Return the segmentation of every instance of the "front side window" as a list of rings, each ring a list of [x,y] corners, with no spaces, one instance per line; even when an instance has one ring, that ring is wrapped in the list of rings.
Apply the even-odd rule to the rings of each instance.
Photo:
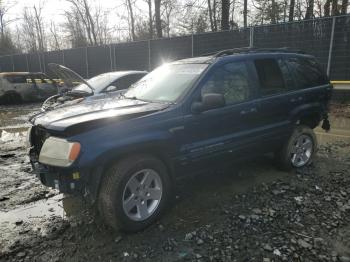
[[[287,89],[286,88],[280,67],[279,68],[278,62],[274,59],[273,59],[267,58],[269,59],[258,59],[254,61],[260,84],[261,94],[264,96],[276,94],[283,92]]]
[[[209,64],[166,64],[159,67],[144,77],[136,83],[125,93],[125,97],[128,98],[150,101],[170,102],[174,102],[182,96],[193,84],[207,67]]]
[[[223,94],[227,105],[234,104],[245,101],[250,98],[249,73],[245,62],[232,62],[224,65],[218,68],[213,72],[208,80],[204,85],[201,90],[202,94],[213,93]]]
[[[286,60],[288,64],[293,71],[297,82],[298,84],[298,88],[300,89],[314,87],[322,85],[328,84],[328,82],[327,78],[320,68],[318,64],[315,60],[311,59],[301,58],[290,58]]]

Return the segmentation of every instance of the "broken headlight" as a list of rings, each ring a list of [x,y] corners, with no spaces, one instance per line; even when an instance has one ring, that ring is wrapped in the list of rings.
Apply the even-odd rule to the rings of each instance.
[[[41,149],[39,157],[39,163],[45,164],[53,166],[66,167],[70,166],[78,157],[80,152],[80,147],[81,149],[80,143],[76,142],[70,142],[64,139],[55,137],[50,137],[46,139]]]

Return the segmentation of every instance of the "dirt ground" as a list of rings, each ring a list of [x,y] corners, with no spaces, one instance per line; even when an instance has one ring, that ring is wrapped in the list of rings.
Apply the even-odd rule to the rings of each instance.
[[[349,105],[333,105],[331,117],[332,131],[326,134],[319,127],[316,131],[320,146],[315,162],[309,167],[289,172],[278,171],[269,155],[251,161],[232,166],[229,170],[212,171],[179,182],[177,186],[176,197],[166,214],[160,221],[141,232],[134,234],[124,234],[120,232],[113,232],[102,224],[98,218],[94,219],[94,211],[87,208],[82,199],[62,195],[41,185],[37,178],[32,174],[26,151],[27,118],[40,107],[37,103],[23,106],[0,107],[0,261],[265,261],[350,261],[350,114]]]

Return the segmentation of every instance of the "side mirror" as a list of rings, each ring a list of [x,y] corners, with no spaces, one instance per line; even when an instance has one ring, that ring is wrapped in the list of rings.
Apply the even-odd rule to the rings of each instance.
[[[108,92],[112,92],[117,90],[119,89],[115,86],[108,86],[105,91]]]
[[[192,105],[192,110],[194,113],[198,113],[209,110],[218,108],[226,106],[225,105],[225,100],[224,95],[216,93],[207,93],[209,94],[204,94],[202,97],[202,102],[194,102]]]

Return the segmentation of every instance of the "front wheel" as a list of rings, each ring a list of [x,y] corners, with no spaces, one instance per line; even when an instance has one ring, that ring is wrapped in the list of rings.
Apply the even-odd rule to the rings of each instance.
[[[165,166],[160,160],[151,156],[143,155],[129,157],[123,159],[108,169],[102,181],[99,197],[99,211],[105,222],[107,224],[113,228],[131,232],[140,230],[146,227],[155,221],[161,214],[166,207],[170,193],[170,182],[169,175]]]
[[[310,164],[317,149],[317,141],[316,136],[312,129],[308,126],[300,125],[295,128],[292,134],[288,140],[279,152],[277,152],[276,157],[277,158],[281,168],[285,170],[289,170],[293,168],[299,168]]]

